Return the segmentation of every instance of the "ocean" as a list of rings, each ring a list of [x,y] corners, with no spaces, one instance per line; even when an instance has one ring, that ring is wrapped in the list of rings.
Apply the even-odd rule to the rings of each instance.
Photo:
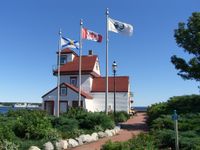
[[[28,107],[24,108],[14,108],[10,106],[0,106],[0,114],[4,114],[8,112],[9,110],[13,110],[24,109],[32,109],[30,110],[37,109],[41,109],[39,108],[26,108]]]
[[[137,111],[142,112],[146,112],[148,107],[146,106],[136,106],[133,108]]]
[[[2,114],[9,112],[7,111],[12,110],[21,109],[19,108],[15,108],[8,106],[0,106],[0,113],[4,113]],[[147,111],[147,106],[136,106],[133,108],[137,111]],[[24,108],[20,108],[22,109],[24,109]]]
[[[6,113],[10,110],[14,109],[14,108],[7,106],[0,106],[0,113],[4,113],[2,114]]]

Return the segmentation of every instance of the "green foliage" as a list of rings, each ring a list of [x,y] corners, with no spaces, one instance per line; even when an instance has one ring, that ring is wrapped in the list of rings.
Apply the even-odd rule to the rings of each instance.
[[[129,114],[127,112],[123,111],[118,111],[116,112],[115,121],[116,123],[123,122],[127,121],[129,118]]]
[[[2,122],[2,120],[0,120],[0,141],[4,141],[2,140],[6,139],[10,141],[14,141],[16,137],[15,136],[14,132],[12,130],[12,125],[10,123]]]
[[[156,143],[157,147],[162,148],[174,148],[175,144],[175,134],[173,130],[168,129],[164,129],[162,130],[153,130],[153,134],[155,141],[155,145]]]
[[[200,48],[200,12],[194,12],[190,18],[188,20],[187,26],[185,23],[181,22],[179,24],[178,29],[175,30],[175,32],[174,36],[178,45],[178,46],[183,48],[185,52],[191,54],[192,58],[188,61],[175,55],[171,57],[171,61],[174,65],[177,70],[179,70],[178,76],[179,75],[184,79],[193,79],[197,81],[200,81]]]
[[[0,150],[18,150],[19,149],[19,145],[16,144],[7,140],[2,140],[4,141],[0,141]]]
[[[92,113],[94,112],[88,112],[85,110],[81,108],[71,108],[67,113],[63,114],[64,117],[76,119],[77,120],[79,124],[79,128],[82,129],[86,130],[99,131],[107,129],[110,129],[114,127],[114,122],[111,117],[102,112],[98,112]]]
[[[130,150],[130,148],[127,142],[114,142],[108,141],[107,143],[102,146],[101,150]]]
[[[173,129],[174,127],[174,123],[170,115],[161,115],[160,117],[154,120],[153,121],[151,126],[153,129],[160,130],[165,128],[169,129]]]
[[[148,108],[148,112],[149,118],[148,122],[151,128],[151,132],[150,134],[154,136],[155,143],[158,148],[162,149],[167,148],[165,149],[170,148],[174,149],[175,142],[174,123],[171,117],[173,113],[173,110],[176,109],[178,113],[179,117],[178,121],[179,139],[180,149],[186,150],[195,149],[195,150],[200,148],[200,141],[199,143],[200,137],[200,125],[199,127],[200,121],[200,96],[198,95],[189,95],[187,96],[178,96],[170,98],[167,102],[159,103],[160,104],[155,104]]]
[[[59,116],[61,117],[57,118],[56,117],[52,119],[52,123],[53,127],[57,129],[61,134],[63,138],[71,138],[76,137],[82,133],[83,133],[83,132],[79,130],[79,123],[76,119],[72,118],[66,118],[66,116]]]
[[[101,150],[145,150],[143,149],[152,150],[156,150],[156,149],[154,142],[153,137],[147,134],[141,134],[136,137],[133,137],[133,138],[126,142],[113,142],[109,141],[105,144],[102,146]]]
[[[149,116],[148,121],[149,125],[151,125],[153,120],[154,120],[162,115],[168,115],[166,114],[172,115],[173,111],[173,110],[177,110],[178,114],[195,113],[200,112],[200,96],[198,95],[186,95],[184,96],[176,96],[171,98],[166,102],[165,102],[154,104],[150,107],[147,110],[148,118]]]
[[[15,112],[17,113],[10,116],[16,116],[16,123],[14,127],[14,132],[16,135],[17,136],[21,138],[32,139],[41,139],[49,136],[47,135],[50,133],[51,133],[52,128],[50,120],[47,115],[44,111],[32,110],[20,110]]]

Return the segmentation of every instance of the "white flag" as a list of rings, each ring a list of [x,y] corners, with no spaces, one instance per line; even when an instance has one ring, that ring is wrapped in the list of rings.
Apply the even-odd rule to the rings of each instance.
[[[125,35],[131,36],[133,32],[133,26],[129,24],[118,21],[110,18],[108,18],[108,30],[116,33],[121,33]]]
[[[61,37],[61,42],[60,40],[61,44],[61,47],[64,48],[74,48],[78,49],[79,47],[79,42],[78,41],[72,40],[68,38]]]

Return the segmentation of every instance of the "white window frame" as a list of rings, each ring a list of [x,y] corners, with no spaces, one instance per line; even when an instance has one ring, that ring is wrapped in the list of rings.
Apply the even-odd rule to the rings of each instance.
[[[67,88],[65,87],[61,87],[60,90],[60,94],[63,95],[67,95]]]

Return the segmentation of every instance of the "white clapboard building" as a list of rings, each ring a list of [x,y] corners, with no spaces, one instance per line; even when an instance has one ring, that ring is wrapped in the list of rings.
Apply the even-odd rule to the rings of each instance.
[[[81,106],[89,111],[105,111],[105,93],[106,89],[105,82],[105,77],[101,77],[99,60],[97,55],[93,55],[93,53],[90,49],[88,55],[82,55],[82,65],[81,74],[82,72],[81,81]],[[61,61],[60,72],[60,113],[65,112],[72,107],[78,107],[78,100],[79,90],[78,86],[79,82],[79,56],[72,50],[67,48],[61,51],[61,56],[60,63]],[[129,112],[130,107],[131,103],[130,95],[130,85],[128,76],[116,76],[115,80],[116,100],[116,111],[124,111]],[[56,103],[57,99],[57,86],[42,96],[43,102],[43,108],[50,114],[55,114],[54,107]],[[108,82],[109,84],[108,89],[109,93],[108,94],[108,111],[113,111],[114,95],[114,77],[108,77]],[[57,77],[57,70],[54,70],[53,73]]]

